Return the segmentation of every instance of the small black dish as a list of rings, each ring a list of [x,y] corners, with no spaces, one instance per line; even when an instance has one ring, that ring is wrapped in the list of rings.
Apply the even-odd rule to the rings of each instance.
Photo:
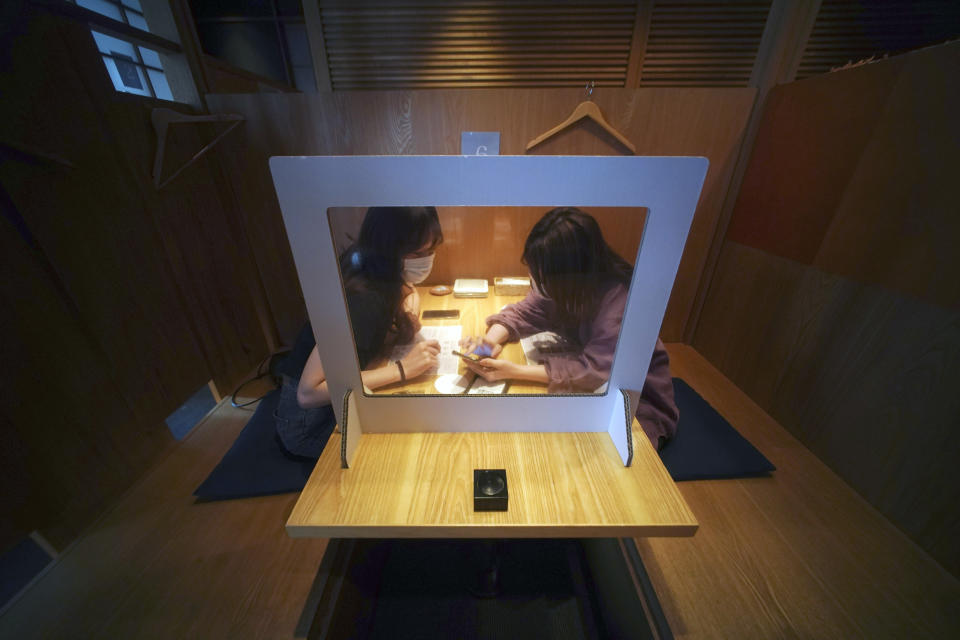
[[[508,507],[508,491],[506,473],[506,469],[474,469],[474,511],[506,511]]]

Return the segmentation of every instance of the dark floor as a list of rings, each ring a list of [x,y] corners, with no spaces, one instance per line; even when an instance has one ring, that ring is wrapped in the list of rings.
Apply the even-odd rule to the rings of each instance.
[[[354,547],[349,577],[341,598],[353,599],[354,603],[338,602],[338,614],[331,624],[331,637],[382,639],[449,638],[476,640],[547,638],[578,640],[622,637],[624,611],[610,611],[610,602],[597,597],[604,592],[597,583],[624,585],[633,594],[628,572],[616,539],[599,541],[555,540],[453,541],[422,540],[358,541]],[[633,619],[628,638],[648,638],[650,632],[642,613]],[[635,613],[644,610],[636,595],[624,603]],[[495,592],[490,591],[493,569],[497,575]]]

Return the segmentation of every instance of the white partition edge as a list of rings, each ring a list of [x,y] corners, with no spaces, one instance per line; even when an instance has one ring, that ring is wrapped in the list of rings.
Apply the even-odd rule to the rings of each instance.
[[[482,431],[609,431],[615,407],[623,404],[619,389],[637,392],[642,388],[707,169],[707,159],[696,157],[434,156],[341,156],[333,157],[273,157],[269,161],[303,293],[332,398],[345,398],[349,389],[356,408],[351,410],[367,432]],[[544,211],[556,206],[648,207],[648,213],[606,395],[518,396],[376,396],[363,393],[328,217],[329,207],[432,206],[544,206]],[[334,403],[335,415],[342,426],[345,403]],[[631,413],[639,393],[631,393]]]
[[[352,390],[347,392],[343,405],[341,436],[341,468],[348,468],[352,466],[360,439],[362,435],[362,426],[356,404],[356,397]]]
[[[634,415],[633,408],[629,394],[623,390],[616,394],[621,401],[613,409],[608,430],[609,435],[625,466],[631,466],[633,455],[632,424]]]

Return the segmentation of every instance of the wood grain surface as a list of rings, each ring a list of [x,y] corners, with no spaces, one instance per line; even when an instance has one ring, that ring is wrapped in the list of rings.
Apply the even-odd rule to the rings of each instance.
[[[258,240],[253,248],[281,338],[291,341],[306,317],[266,160],[272,155],[324,155],[459,154],[461,131],[500,131],[500,154],[523,154],[526,142],[565,119],[583,97],[583,90],[565,89],[466,90],[337,92],[306,95],[209,95],[211,110],[244,114],[247,119],[244,133],[227,143],[231,152],[224,156],[242,196],[244,220]],[[592,95],[610,123],[635,144],[640,155],[702,155],[711,162],[663,326],[665,339],[680,339],[698,287],[744,127],[755,97],[755,89],[602,89]],[[584,121],[541,145],[534,152],[549,155],[605,155],[622,153],[622,148],[596,125]],[[490,257],[504,251],[504,259],[516,260],[516,241],[490,245]]]
[[[354,461],[350,469],[340,468],[339,433],[332,436],[288,521],[287,530],[294,537],[552,537],[693,536],[697,523],[640,427],[635,422],[633,466],[624,467],[607,433],[463,433],[363,434]],[[504,512],[474,512],[473,507],[473,470],[480,468],[506,468],[510,508]]]
[[[956,430],[960,416],[960,375],[960,257],[954,246],[960,234],[957,189],[960,89],[950,72],[960,62],[960,43],[952,43],[775,88],[761,131],[692,343],[698,351],[955,575],[960,575],[960,474],[956,463],[960,450]]]
[[[528,270],[521,260],[526,239],[534,225],[550,209],[546,207],[437,207],[444,238],[443,243],[437,247],[433,270],[424,285],[445,284],[451,285],[456,278],[480,278],[492,281],[497,276],[527,276]],[[615,252],[630,264],[634,264],[642,237],[646,214],[646,208],[622,207],[581,207],[596,219],[605,240]],[[345,250],[358,235],[366,208],[334,208],[330,212],[331,228],[338,254]]]
[[[226,400],[159,462],[138,480],[98,523],[60,557],[56,565],[0,618],[0,638],[280,638],[305,637],[310,620],[300,624],[300,617],[327,540],[291,540],[282,527],[296,499],[296,494],[202,503],[191,495],[231,445],[253,413],[248,409],[235,409]],[[248,400],[267,390],[252,384],[246,390]]]
[[[241,227],[233,188],[215,157],[219,146],[158,192],[150,174],[157,141],[150,120],[151,107],[164,106],[189,111],[189,107],[116,92],[87,26],[47,14],[26,2],[22,11],[0,28],[12,47],[0,81],[0,141],[68,160],[66,165],[4,150],[0,170],[5,227],[1,231],[5,259],[15,270],[3,287],[2,300],[7,309],[3,349],[12,382],[0,402],[5,442],[27,476],[6,485],[18,501],[29,495],[35,514],[24,526],[42,531],[56,548],[62,548],[174,442],[162,421],[211,379],[227,392],[268,353],[261,320],[266,311],[246,231]],[[211,128],[174,125],[169,131],[166,175],[197,152],[215,131]],[[0,520],[21,518],[3,509]]]
[[[15,228],[7,202],[0,201],[0,254],[0,300],[7,311],[0,316],[0,330],[4,336],[1,353],[8,366],[0,368],[0,473],[4,482],[0,506],[0,549],[9,549],[33,530],[40,530],[58,548],[62,548],[111,501],[116,499],[138,473],[175,443],[164,424],[143,425],[126,402],[115,373],[76,315],[76,309],[69,304],[39,249],[29,246]]]
[[[693,538],[641,538],[637,543],[674,637],[683,640],[798,638],[952,638],[960,635],[960,585],[713,367],[690,347],[667,345],[674,374],[681,376],[779,467],[772,477],[678,483],[677,487],[701,525]],[[315,606],[308,592],[327,545],[326,539],[291,539],[282,526],[298,497],[293,494],[198,504],[189,495],[230,446],[251,413],[223,404],[124,496],[112,510],[59,558],[58,563],[0,618],[0,638],[95,637],[304,638]]]
[[[906,54],[867,65],[779,86],[772,89],[729,228],[730,240],[858,281],[880,285],[943,307],[960,308],[960,252],[955,251],[955,239],[960,236],[960,216],[956,216],[958,191],[955,178],[960,170],[956,149],[960,146],[960,87],[950,70],[960,67],[960,44],[956,42]]]
[[[883,287],[863,284],[732,242],[726,242],[696,338],[697,349],[881,511],[949,569],[960,574],[960,551],[955,543],[960,533],[960,471],[955,463],[960,453],[956,430],[960,399],[955,392],[960,358],[960,313],[906,297]]]
[[[686,345],[668,344],[672,373],[684,379],[778,467],[771,477],[687,482],[676,485],[701,524],[696,537],[685,539],[640,539],[636,541],[675,638],[818,638],[843,640],[853,638],[943,638],[960,636],[960,582],[906,536],[695,350]]]
[[[429,293],[429,287],[424,286],[418,287],[420,293],[422,310],[435,309],[460,309],[460,319],[421,319],[423,326],[462,326],[462,337],[483,336],[486,332],[486,318],[496,313],[505,305],[522,300],[524,296],[499,296],[492,293],[494,284],[490,280],[491,295],[485,298],[457,298],[450,294],[442,296],[434,296]],[[437,393],[434,383],[438,376],[425,375],[416,379],[379,388],[373,393],[386,395],[407,394],[432,394]],[[509,384],[507,393],[519,394],[526,393],[535,394],[546,393],[547,385],[538,383],[517,381]],[[499,358],[526,365],[526,359],[519,343],[510,343],[505,345]],[[461,362],[457,373],[472,378],[474,374]],[[452,288],[454,282],[450,281],[448,285]]]

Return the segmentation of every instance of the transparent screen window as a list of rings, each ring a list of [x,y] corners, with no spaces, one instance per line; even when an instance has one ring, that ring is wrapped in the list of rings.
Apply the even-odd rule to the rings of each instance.
[[[136,45],[126,40],[90,29],[109,76],[116,91],[173,101],[174,97],[168,83],[160,55],[155,51],[146,47]],[[145,32],[151,32],[138,0],[76,0],[77,5],[118,21]]]
[[[496,394],[605,394],[618,342],[622,317],[646,218],[646,209],[639,207],[440,207],[330,208],[328,217],[357,358],[366,393],[375,395]]]

